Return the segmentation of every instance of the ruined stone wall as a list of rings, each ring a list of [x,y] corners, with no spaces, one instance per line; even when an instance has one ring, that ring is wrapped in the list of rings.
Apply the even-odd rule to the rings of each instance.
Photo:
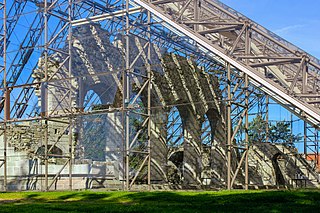
[[[166,53],[155,45],[151,47],[151,57],[153,65],[151,71],[152,78],[151,103],[151,183],[165,184],[174,182],[168,175],[174,170],[180,180],[176,182],[185,186],[194,186],[209,185],[219,188],[224,188],[226,184],[227,161],[226,156],[226,134],[225,107],[221,102],[222,97],[218,80],[212,75],[208,74],[191,59],[170,53]],[[85,25],[74,29],[73,35],[74,39],[72,50],[72,77],[79,77],[70,81],[60,80],[68,76],[68,65],[63,65],[58,69],[66,57],[59,53],[49,56],[48,70],[49,76],[58,81],[45,88],[37,88],[37,96],[45,97],[46,103],[39,102],[39,106],[46,110],[48,114],[54,113],[58,115],[73,112],[82,112],[84,108],[84,97],[88,91],[93,90],[99,97],[103,107],[117,108],[122,106],[122,86],[121,71],[124,67],[125,45],[120,38],[114,38],[111,42],[108,33],[98,25]],[[80,181],[84,189],[94,185],[102,187],[110,183],[109,178],[118,186],[123,178],[123,131],[122,114],[117,112],[111,112],[103,115],[85,116],[74,119],[75,124],[72,129],[73,134],[72,149],[77,149],[77,157],[74,170],[77,175],[85,177]],[[315,176],[300,158],[291,156],[289,151],[266,143],[259,145],[254,145],[249,155],[250,167],[250,185],[270,185],[289,184],[297,169],[304,174],[308,174],[314,180]],[[21,166],[26,169],[25,176],[31,175],[32,167],[27,167],[36,155],[41,163],[41,153],[37,153],[43,145],[43,132],[46,127],[41,123],[24,123],[20,125],[9,127],[8,134],[11,138],[9,142],[14,154],[25,153],[21,158]],[[49,145],[57,147],[56,151],[64,155],[69,154],[69,134],[68,119],[60,119],[60,122],[48,121],[48,127]],[[176,106],[181,117],[183,129],[183,144],[179,149],[171,151],[167,143],[167,132],[168,114],[173,106]],[[147,42],[132,35],[129,40],[130,44],[130,61],[132,63]],[[146,75],[148,60],[143,52],[131,70],[142,75]],[[206,117],[210,123],[211,141],[210,146],[204,146],[201,140],[202,125]],[[129,82],[132,95],[136,94],[145,82],[143,78],[131,74]],[[43,78],[44,62],[41,58],[34,73],[35,83]],[[54,174],[63,163],[63,159],[51,158],[50,163],[51,171],[50,175]],[[147,100],[147,91],[142,91],[140,105],[146,114]],[[238,163],[237,153],[233,153],[232,169],[235,170]],[[235,183],[243,185],[243,175],[241,170]],[[92,168],[85,171],[76,173],[76,166]],[[20,175],[17,165],[12,165],[14,176]],[[177,156],[175,160],[168,160],[174,151]],[[131,128],[132,134],[138,131],[132,124]],[[315,182],[310,180],[310,185],[316,186]],[[44,167],[39,163],[38,168]],[[89,149],[93,154],[88,154]],[[61,179],[66,183],[66,178]]]
[[[201,160],[202,146],[200,138],[201,134],[201,127],[205,114],[209,119],[216,148],[224,154],[223,148],[219,144],[224,141],[224,135],[217,130],[218,125],[223,128],[224,124],[222,108],[218,102],[220,97],[218,83],[216,79],[200,70],[192,60],[173,54],[163,54],[162,50],[153,45],[151,49],[152,63],[162,65],[152,67],[152,72],[154,89],[152,93],[153,106],[158,107],[152,111],[151,124],[151,134],[152,180],[167,182],[166,172],[168,165],[168,150],[166,142],[166,127],[167,119],[165,115],[170,109],[163,110],[168,105],[177,105],[182,118],[184,133],[184,180],[185,184],[192,184],[201,185],[202,158]],[[108,34],[96,25],[86,25],[76,29],[73,34],[75,38],[72,49],[73,54],[72,75],[77,76],[98,73],[102,70],[106,72],[110,71],[121,70],[123,67],[125,43],[120,39],[115,39],[111,44],[108,40]],[[97,93],[103,104],[110,104],[118,107],[122,90],[120,75],[114,74],[105,76],[101,75],[77,79],[70,83],[74,91],[71,105],[79,109],[83,108],[82,104],[85,92],[91,89]],[[110,114],[109,118],[103,120],[111,125],[105,127],[110,130],[106,138],[108,146],[105,151],[119,149],[122,141],[120,132],[122,128],[121,117]],[[70,103],[63,101],[59,103],[53,100],[59,100],[67,92],[62,89],[50,87],[48,93],[48,112],[63,110],[70,107]],[[146,44],[145,40],[130,37],[130,62],[132,62]],[[58,79],[68,75],[65,73],[57,73],[57,68],[64,58],[59,54],[50,57],[50,73],[56,73],[54,77]],[[135,62],[133,69],[140,74],[146,74],[145,66],[148,62],[145,53]],[[136,87],[138,89],[142,87],[144,80],[133,75],[131,79],[132,88]],[[35,71],[36,77],[42,75],[39,70],[43,71],[43,62],[39,60],[39,69]],[[107,156],[108,160],[116,160],[114,154]],[[217,162],[222,169],[226,162]],[[146,93],[142,99],[146,107]],[[105,88],[111,88],[106,94]],[[63,70],[69,70],[66,65]]]
[[[153,73],[153,82],[157,95],[164,105],[172,106],[176,104],[182,120],[184,133],[183,154],[183,164],[184,171],[182,171],[183,175],[184,184],[189,185],[202,185],[204,175],[202,173],[204,166],[202,156],[203,149],[201,139],[200,139],[202,132],[201,126],[204,121],[204,116],[206,115],[210,123],[212,139],[215,148],[221,150],[223,156],[226,148],[222,145],[225,143],[225,133],[224,129],[225,123],[223,117],[223,107],[219,101],[221,97],[217,80],[213,77],[203,72],[192,60],[173,54],[162,55],[162,66],[164,69],[164,74]],[[223,168],[226,163],[225,161],[218,161],[216,160],[209,165],[215,165],[219,168]],[[225,171],[221,171],[220,176],[224,176]],[[214,158],[210,158],[210,162]]]
[[[320,186],[319,184],[318,175],[309,163],[302,156],[298,154],[296,149],[288,147],[282,144],[261,143],[259,144],[254,144],[250,150],[249,155],[249,166],[250,184],[258,186],[266,185],[269,186],[275,185],[280,186],[295,186],[293,179],[301,178],[306,180],[307,186],[312,188]]]

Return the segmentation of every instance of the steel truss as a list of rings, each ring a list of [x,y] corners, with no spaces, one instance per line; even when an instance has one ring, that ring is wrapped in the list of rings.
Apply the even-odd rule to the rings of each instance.
[[[181,56],[190,57],[208,73],[218,77],[223,98],[215,100],[225,104],[225,109],[221,109],[221,113],[225,113],[228,168],[226,186],[231,190],[238,174],[244,169],[246,190],[249,185],[248,162],[248,154],[250,150],[248,127],[250,113],[256,109],[258,103],[264,102],[265,118],[268,122],[268,96],[307,122],[305,126],[305,155],[310,148],[318,157],[318,130],[320,126],[320,61],[218,1],[214,0],[162,1],[144,1],[140,0],[112,1],[70,0],[40,1],[34,0],[5,2],[0,3],[0,9],[3,17],[0,36],[1,70],[2,76],[1,89],[2,97],[0,108],[2,113],[3,145],[4,152],[1,166],[4,170],[4,190],[7,190],[7,161],[6,157],[7,141],[7,125],[27,121],[40,121],[44,130],[42,141],[45,150],[41,157],[44,161],[43,190],[51,190],[64,169],[68,167],[69,189],[73,186],[74,139],[77,119],[83,116],[95,114],[108,114],[110,109],[95,110],[77,110],[73,104],[74,89],[73,82],[81,80],[84,76],[75,76],[73,72],[73,28],[83,25],[99,23],[113,36],[120,34],[123,42],[124,62],[122,69],[109,73],[90,73],[89,76],[120,74],[121,78],[120,87],[123,104],[112,110],[122,114],[123,148],[124,166],[123,189],[130,190],[140,174],[145,172],[148,188],[151,189],[151,142],[152,109],[160,106],[152,105],[153,94],[152,71],[160,63],[152,59],[152,49],[154,45]],[[68,155],[56,156],[66,160],[57,175],[49,176],[48,164],[53,146],[49,146],[49,128],[56,123],[64,123],[68,136]],[[46,102],[51,88],[64,87],[65,95],[56,102],[66,104],[50,111]],[[176,146],[184,135],[181,125],[176,123],[179,119],[173,110],[169,116],[173,119],[168,128],[174,127],[167,137],[173,140]],[[17,48],[13,46],[16,41],[12,37],[24,16],[28,17],[28,13],[33,13],[32,20]],[[49,73],[49,66],[52,55],[63,55],[63,60],[55,73]],[[38,81],[34,81],[33,70],[40,65],[35,62],[35,58],[42,58],[44,76]],[[131,35],[145,41],[136,55],[132,54]],[[139,59],[145,63],[145,74],[135,72],[134,67]],[[134,175],[130,175],[130,162],[134,157],[139,162]],[[145,81],[136,91],[132,91],[131,82],[137,82],[140,77]],[[137,131],[132,130],[132,120],[138,117],[141,129]],[[37,91],[40,91],[41,108],[32,102]],[[240,161],[236,167],[231,163],[236,153],[240,153]],[[145,138],[140,148],[137,144],[138,138]],[[146,97],[144,107],[139,107],[144,96]],[[59,144],[62,137],[58,137],[54,144]],[[245,130],[240,129],[244,124]]]

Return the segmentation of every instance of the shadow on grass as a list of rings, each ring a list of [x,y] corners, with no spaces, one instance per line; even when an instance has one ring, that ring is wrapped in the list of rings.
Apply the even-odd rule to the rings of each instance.
[[[25,196],[29,199],[34,199],[38,197],[39,196],[38,192],[37,194],[28,194]]]
[[[62,193],[47,200],[45,198],[45,193],[28,194],[27,199],[16,203],[5,203],[1,205],[0,210],[3,212],[100,212],[307,212],[305,211],[314,212],[320,208],[320,191],[251,191],[247,192],[243,191],[233,191],[231,192],[224,191],[220,192],[95,192],[69,192],[65,194]]]

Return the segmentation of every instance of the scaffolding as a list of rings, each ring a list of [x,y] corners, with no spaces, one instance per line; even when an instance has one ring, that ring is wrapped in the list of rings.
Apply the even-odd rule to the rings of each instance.
[[[29,149],[28,158],[33,160],[28,172],[27,189],[54,190],[62,177],[67,181],[68,189],[74,189],[78,177],[86,175],[87,181],[86,185],[92,187],[93,181],[116,181],[112,174],[117,173],[117,187],[126,190],[134,189],[136,183],[143,183],[150,191],[153,185],[166,184],[177,175],[182,179],[178,185],[198,186],[210,177],[202,171],[203,166],[201,160],[205,147],[210,147],[209,161],[213,161],[213,154],[220,151],[227,161],[226,174],[214,174],[227,189],[232,189],[236,182],[242,181],[245,189],[249,189],[250,179],[248,158],[251,147],[248,131],[250,119],[258,114],[266,121],[266,133],[269,126],[269,98],[274,101],[304,121],[304,153],[306,158],[309,153],[314,154],[318,162],[319,149],[320,107],[320,61],[302,50],[286,41],[234,10],[216,0],[189,0],[183,1],[143,0],[24,0],[3,0],[0,4],[2,19],[0,39],[1,71],[1,115],[2,151],[0,167],[2,171],[3,191],[8,191],[8,165],[14,158],[7,155],[8,150],[14,151],[14,139],[29,143],[22,150]],[[79,162],[84,162],[87,156],[91,161],[110,160],[109,164],[104,162],[104,170],[93,177],[94,165],[89,169],[91,173],[87,174],[77,171]],[[16,130],[33,132],[29,139],[22,140],[22,135],[14,136]],[[169,167],[168,160],[177,161],[182,155],[182,163]],[[97,143],[106,139],[107,148]],[[108,170],[111,161],[115,169]],[[100,133],[108,139],[98,138]],[[224,147],[219,151],[214,149],[218,146]],[[101,154],[98,149],[107,149]],[[175,171],[169,176],[169,170]]]

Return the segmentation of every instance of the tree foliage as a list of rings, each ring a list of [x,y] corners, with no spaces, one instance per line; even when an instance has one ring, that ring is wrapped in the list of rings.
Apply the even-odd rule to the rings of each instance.
[[[290,123],[285,121],[276,122],[275,124],[267,124],[267,122],[263,119],[261,115],[256,116],[250,123],[249,121],[248,131],[249,139],[250,143],[265,142],[266,142],[268,138],[268,142],[275,143],[283,143],[287,145],[294,146],[294,143],[300,140],[301,138],[300,134],[296,135],[291,132]],[[268,125],[268,131],[266,127],[267,127]]]
[[[270,142],[275,143],[281,143],[292,144],[300,140],[301,138],[299,134],[297,135],[293,135],[295,134],[291,133],[290,123],[282,121],[281,121],[279,122],[278,122],[274,125],[269,125],[268,137],[269,137]]]
[[[248,129],[249,141],[252,142],[262,142],[266,141],[266,132],[267,134],[266,127],[267,124],[266,121],[259,115],[250,122],[249,123]]]

